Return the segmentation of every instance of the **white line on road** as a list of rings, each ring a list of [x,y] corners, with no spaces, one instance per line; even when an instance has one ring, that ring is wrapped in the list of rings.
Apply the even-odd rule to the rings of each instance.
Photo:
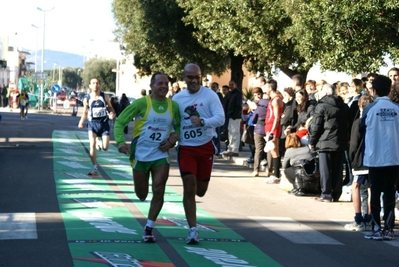
[[[37,234],[35,213],[0,213],[0,240],[19,239],[36,239],[38,238]]]
[[[257,222],[263,226],[294,243],[299,244],[318,244],[339,245],[343,245],[342,243],[321,233],[314,229],[292,219],[287,217],[260,217],[254,216],[249,218]]]

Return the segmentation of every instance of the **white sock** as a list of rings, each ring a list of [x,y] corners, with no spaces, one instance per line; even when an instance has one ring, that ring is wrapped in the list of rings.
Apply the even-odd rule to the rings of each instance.
[[[147,226],[153,228],[154,228],[155,222],[151,220],[147,219],[146,227]]]

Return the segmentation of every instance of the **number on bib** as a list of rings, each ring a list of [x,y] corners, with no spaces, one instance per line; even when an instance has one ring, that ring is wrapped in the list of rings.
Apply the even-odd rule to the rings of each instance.
[[[190,139],[202,136],[203,133],[202,132],[201,128],[197,128],[196,130],[185,131],[184,134],[184,138],[186,139]]]

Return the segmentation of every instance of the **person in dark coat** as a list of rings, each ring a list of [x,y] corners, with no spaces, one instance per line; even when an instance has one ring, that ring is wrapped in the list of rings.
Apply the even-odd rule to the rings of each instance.
[[[130,105],[130,102],[125,93],[123,93],[121,97],[120,104],[120,112],[121,114],[123,110]],[[124,129],[124,133],[127,134],[128,132],[128,125],[126,125]]]
[[[333,95],[333,90],[331,85],[325,84],[319,93],[320,99],[314,110],[313,117],[309,130],[309,148],[313,151],[319,152],[319,160],[321,191],[321,195],[315,199],[322,202],[337,202],[342,194],[343,176],[343,169],[344,151],[348,149],[349,139],[350,114],[348,106],[344,102],[340,96]]]

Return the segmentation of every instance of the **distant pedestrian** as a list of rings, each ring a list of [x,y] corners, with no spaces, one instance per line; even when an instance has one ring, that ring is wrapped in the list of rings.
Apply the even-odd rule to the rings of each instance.
[[[27,105],[28,99],[27,92],[24,90],[22,90],[20,94],[17,96],[20,110],[20,120],[24,120],[25,118],[25,110]]]

